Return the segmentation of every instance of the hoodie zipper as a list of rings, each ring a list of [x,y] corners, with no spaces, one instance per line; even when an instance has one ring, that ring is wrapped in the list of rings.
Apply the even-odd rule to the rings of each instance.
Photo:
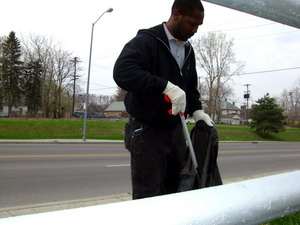
[[[181,76],[183,76],[182,70],[179,66],[177,62],[175,57],[173,55],[170,49],[163,40],[157,37],[157,40],[161,41],[166,48],[167,48],[171,55],[174,59],[177,65],[180,72]],[[184,67],[185,63],[191,52],[191,48],[190,46],[189,51],[187,55],[184,60],[182,68]]]

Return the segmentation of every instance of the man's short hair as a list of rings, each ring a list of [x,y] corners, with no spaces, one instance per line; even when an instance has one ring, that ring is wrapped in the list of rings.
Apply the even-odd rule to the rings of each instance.
[[[204,12],[204,8],[200,0],[175,0],[172,7],[172,14],[175,9],[177,9],[182,15],[186,15],[191,13],[195,10],[201,10],[199,11]]]

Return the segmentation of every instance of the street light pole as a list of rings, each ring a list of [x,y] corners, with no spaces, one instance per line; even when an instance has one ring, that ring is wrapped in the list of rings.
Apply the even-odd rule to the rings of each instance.
[[[86,94],[85,106],[84,117],[83,135],[83,141],[86,141],[86,131],[87,117],[87,113],[89,97],[89,87],[90,79],[91,61],[92,52],[93,36],[94,26],[103,15],[108,12],[111,13],[113,10],[113,8],[110,8],[108,9],[100,15],[100,16],[92,25],[91,37],[90,50],[89,58],[88,73],[87,87]]]

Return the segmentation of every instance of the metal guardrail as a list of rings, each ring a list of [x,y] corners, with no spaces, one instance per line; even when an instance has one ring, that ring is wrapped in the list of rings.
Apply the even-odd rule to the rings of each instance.
[[[212,3],[233,9],[253,15],[281,23],[297,28],[300,28],[300,2],[297,0],[257,0],[253,1],[245,0],[202,0],[204,1]]]
[[[93,225],[121,224],[144,225],[213,225],[213,224],[224,225],[258,224],[286,215],[300,211],[300,170],[292,172],[271,176],[209,188],[138,200],[74,209],[15,217],[0,219],[0,225],[42,225],[52,224]]]

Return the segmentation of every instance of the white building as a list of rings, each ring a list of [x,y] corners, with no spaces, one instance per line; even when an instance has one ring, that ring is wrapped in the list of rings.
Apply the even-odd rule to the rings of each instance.
[[[28,106],[20,106],[16,107],[12,107],[12,111],[11,112],[15,115],[22,116],[26,116],[26,115],[28,111]],[[0,106],[0,117],[8,117],[9,113],[9,109],[8,106]]]
[[[234,102],[233,103],[229,103],[226,99],[225,101],[221,103],[221,111],[220,122],[221,124],[236,125],[240,125],[241,123],[241,119],[240,115],[241,113],[241,109],[236,106]]]

